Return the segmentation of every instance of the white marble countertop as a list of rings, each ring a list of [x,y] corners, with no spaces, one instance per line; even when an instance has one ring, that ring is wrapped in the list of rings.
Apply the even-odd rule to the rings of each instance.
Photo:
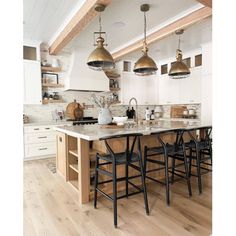
[[[53,120],[51,121],[35,122],[25,123],[24,126],[34,126],[49,125],[62,125],[71,124],[71,126],[73,122],[71,121],[61,120],[63,121],[59,120],[57,121]]]
[[[178,121],[193,121],[200,122],[200,119],[196,118],[165,118],[163,117],[156,119],[162,121],[163,120]]]
[[[96,124],[92,125],[76,126],[68,126],[66,125],[53,128],[57,131],[62,132],[70,136],[71,136],[84,139],[89,141],[96,140],[100,139],[100,138],[113,135],[117,135],[133,133],[141,133],[144,135],[149,135],[153,132],[159,132],[161,131],[182,128],[188,129],[189,128],[195,128],[199,127],[208,126],[212,124],[201,123],[203,122],[189,121],[161,121],[157,124],[153,125],[139,125],[135,127],[131,128],[102,128],[100,125]]]

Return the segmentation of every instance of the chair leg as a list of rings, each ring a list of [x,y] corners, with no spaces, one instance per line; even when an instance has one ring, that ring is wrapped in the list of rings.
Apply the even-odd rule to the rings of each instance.
[[[187,159],[186,154],[184,146],[183,149],[184,163],[185,170],[185,174],[187,182],[188,188],[189,196],[192,196],[192,192],[191,188],[190,177],[188,167]]]
[[[199,194],[203,193],[202,192],[202,188],[201,177],[201,170],[200,166],[201,162],[200,157],[200,153],[198,149],[196,149],[196,158],[197,170],[198,182]]]
[[[192,164],[192,150],[190,147],[190,152],[189,165],[189,178],[191,178]]]
[[[144,151],[144,176],[146,179],[146,172],[147,168],[146,170],[147,166],[147,146],[145,146]]]
[[[98,174],[97,167],[98,169],[99,160],[98,156],[96,153],[95,168],[95,173],[94,188],[94,208],[98,207],[97,206],[97,194],[98,180]]]
[[[125,170],[125,174],[126,178],[125,176],[126,180],[126,198],[128,198],[128,181],[129,175],[128,171],[129,173],[128,169],[129,167],[127,162],[126,161]]]
[[[172,158],[172,169],[171,180],[171,184],[175,183],[174,182],[174,178],[175,168],[175,160],[176,159]]]
[[[212,167],[212,147],[210,145],[209,151],[210,159],[211,165],[211,169]]]
[[[169,207],[170,204],[169,189],[169,180],[168,165],[168,156],[166,152],[166,150],[164,154],[165,164],[165,176],[166,192],[166,202]]]
[[[139,155],[139,162],[141,174],[142,188],[143,189],[144,201],[145,206],[146,214],[149,215],[149,208],[147,194],[146,188],[145,175],[144,169],[141,158]]]
[[[116,229],[117,227],[117,181],[116,168],[116,164],[114,160],[112,164],[113,172],[113,207],[114,221],[114,225]]]

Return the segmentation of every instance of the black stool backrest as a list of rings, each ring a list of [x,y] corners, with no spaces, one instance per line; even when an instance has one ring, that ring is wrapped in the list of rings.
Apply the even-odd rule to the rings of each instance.
[[[141,155],[141,151],[140,136],[144,136],[143,135],[142,133],[131,133],[129,134],[113,135],[100,138],[99,140],[105,142],[105,145],[109,153],[113,158],[113,159],[115,158],[115,154],[110,146],[107,141],[108,140],[120,138],[126,138],[126,149],[125,151],[127,156],[127,160],[129,157],[133,155],[134,147],[137,139],[138,141],[138,147],[139,155]],[[129,148],[130,138],[134,138],[133,141],[131,148],[131,149]]]
[[[194,135],[192,133],[193,131],[204,130],[203,137],[201,137],[201,141],[205,141],[208,144],[210,144],[211,140],[212,127],[213,126],[204,126],[200,127],[193,128],[187,129],[185,129],[185,132],[187,132],[193,142],[196,144],[198,141]]]
[[[152,135],[156,135],[158,139],[158,140],[164,148],[169,143],[165,142],[163,138],[161,138],[161,135],[174,134],[175,136],[175,142],[171,144],[177,147],[180,145],[184,145],[183,138],[184,129],[173,129],[169,130],[166,130],[158,132],[154,132],[150,134]]]

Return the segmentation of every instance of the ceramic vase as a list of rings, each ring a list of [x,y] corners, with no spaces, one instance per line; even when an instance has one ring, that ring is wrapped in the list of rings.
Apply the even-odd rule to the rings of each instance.
[[[107,108],[101,108],[98,116],[98,124],[103,125],[104,125],[108,124],[112,122],[112,116],[110,110]]]

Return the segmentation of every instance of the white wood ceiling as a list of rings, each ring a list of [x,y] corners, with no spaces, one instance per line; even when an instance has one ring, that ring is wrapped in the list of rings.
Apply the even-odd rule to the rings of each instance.
[[[48,42],[58,29],[73,9],[81,0],[23,0],[23,21],[24,25],[23,29],[24,35],[24,39],[37,40],[37,41]]]
[[[147,31],[159,25],[173,17],[193,7],[202,6],[200,3],[194,0],[112,0],[111,4],[108,6],[102,14],[102,26],[103,30],[107,33],[108,44],[107,48],[111,51],[132,40],[135,38],[143,35],[143,28],[144,22],[143,14],[140,10],[140,5],[144,3],[150,4],[150,9],[147,13]],[[96,18],[86,29],[67,46],[67,49],[70,49],[74,47],[91,47],[93,44],[93,32],[98,30],[98,19]],[[114,22],[124,22],[126,26],[122,27],[114,27]]]
[[[150,10],[147,14],[147,21],[148,31],[175,16],[191,9],[203,6],[195,0],[112,0],[112,2],[105,10],[102,14],[102,22],[103,30],[107,32],[108,48],[111,51],[123,45],[127,42],[143,35],[143,14],[140,10],[140,5],[144,3],[150,4]],[[60,27],[68,17],[84,0],[24,0],[24,38],[27,39],[36,40],[48,43],[53,38]],[[201,43],[211,38],[211,19],[205,21],[205,23],[190,27],[190,30],[187,30],[183,36],[182,50],[190,50],[199,47]],[[98,30],[98,20],[96,17],[85,30],[67,45],[64,51],[70,51],[76,48],[85,48],[89,51],[93,50],[93,32]],[[160,59],[170,56],[175,50],[177,44],[175,35],[170,36],[150,46],[150,53]],[[124,22],[124,27],[118,27],[113,25],[117,22]]]
[[[180,49],[183,51],[183,55],[185,55],[185,52],[192,51],[190,50],[200,49],[202,44],[212,41],[212,16],[205,19],[186,28],[183,35],[181,35],[180,45]],[[149,50],[149,54],[157,63],[161,60],[164,60],[173,57],[175,57],[175,53],[178,46],[178,36],[174,33],[152,44],[148,45]],[[141,50],[139,50],[124,56],[123,59],[132,60],[141,56]]]

